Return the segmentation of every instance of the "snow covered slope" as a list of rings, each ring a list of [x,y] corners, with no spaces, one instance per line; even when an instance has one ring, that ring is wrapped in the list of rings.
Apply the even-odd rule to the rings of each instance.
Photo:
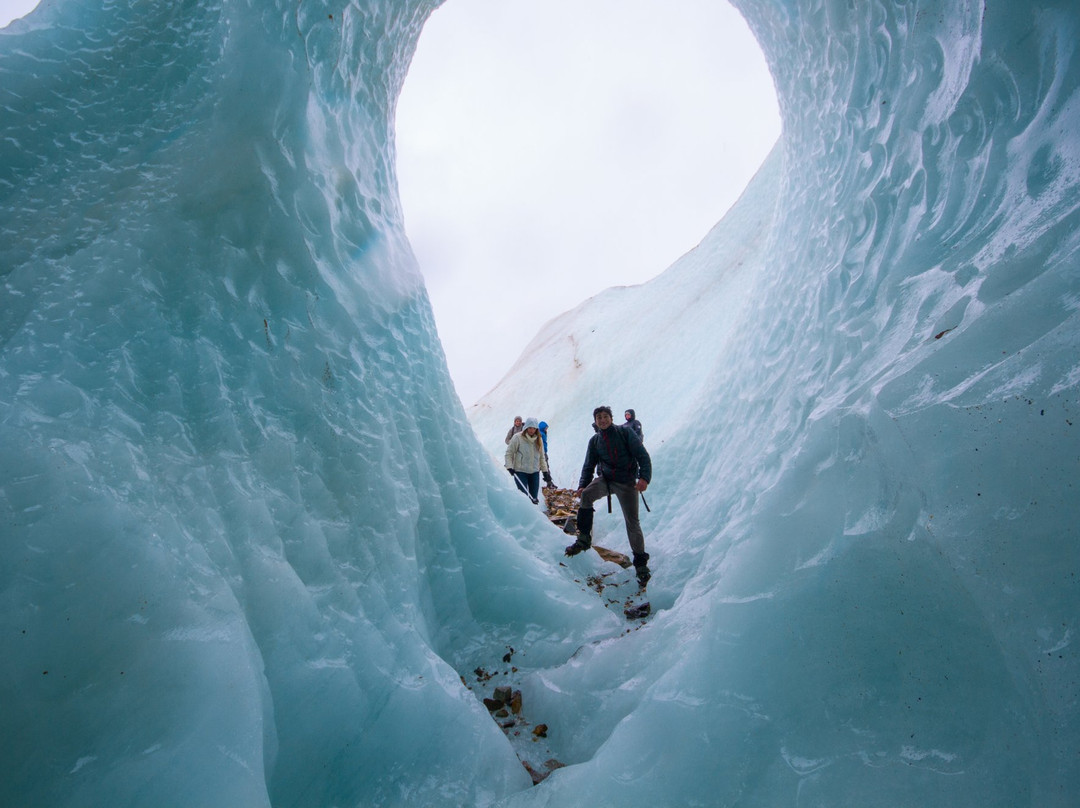
[[[0,689],[0,803],[7,805],[622,805],[1071,805],[1080,788],[1077,627],[1080,334],[1080,9],[1073,3],[739,1],[775,75],[785,134],[739,205],[693,252],[647,286],[604,293],[545,329],[510,376],[474,414],[478,440],[452,390],[417,267],[403,235],[393,169],[392,107],[420,28],[436,2],[119,1],[56,0],[0,33]],[[581,581],[606,568],[593,554],[562,563],[563,540],[489,457],[515,413],[549,419],[558,483],[572,483],[598,401],[639,410],[656,470],[644,529],[653,558],[653,618],[634,632]],[[511,681],[547,737],[507,739],[478,698],[493,681]],[[566,763],[535,788],[518,759],[534,753]],[[618,517],[598,514],[615,543]]]
[[[647,445],[657,448],[690,422],[708,423],[723,402],[712,398],[706,382],[717,355],[728,342],[738,313],[745,307],[752,280],[759,274],[775,209],[781,162],[778,148],[773,153],[730,213],[707,234],[700,245],[647,285],[610,289],[550,322],[528,346],[522,356],[496,388],[468,410],[469,419],[482,442],[500,460],[506,432],[515,414],[533,415],[549,424],[549,458],[557,485],[576,487],[588,438],[593,434],[591,412],[599,404],[611,405],[620,424],[625,409],[633,408],[645,425]]]

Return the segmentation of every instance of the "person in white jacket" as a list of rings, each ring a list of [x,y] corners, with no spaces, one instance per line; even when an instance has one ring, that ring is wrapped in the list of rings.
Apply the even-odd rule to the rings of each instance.
[[[539,485],[540,477],[542,472],[547,485],[551,484],[550,472],[546,460],[542,440],[538,427],[538,421],[534,418],[527,418],[522,431],[512,436],[505,453],[505,465],[520,490],[527,494],[534,503],[538,503]]]

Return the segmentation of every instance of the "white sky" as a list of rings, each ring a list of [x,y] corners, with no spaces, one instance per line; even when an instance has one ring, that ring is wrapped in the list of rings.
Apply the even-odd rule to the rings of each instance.
[[[696,245],[736,200],[779,136],[780,123],[773,86],[760,50],[741,16],[723,0],[448,0],[426,24],[397,109],[398,171],[407,231],[424,273],[451,373],[464,406],[472,405],[501,379],[544,323],[607,287],[642,283],[658,274]]]
[[[40,0],[0,0],[0,27],[3,27],[13,20],[23,16],[37,6]]]
[[[464,405],[472,405],[501,379],[544,323],[607,287],[644,283],[696,245],[738,197],[780,134],[774,90],[761,53],[740,14],[721,0],[448,0],[426,24],[397,109],[398,172],[407,232],[425,276],[451,375]],[[38,0],[0,0],[0,26],[31,11]]]

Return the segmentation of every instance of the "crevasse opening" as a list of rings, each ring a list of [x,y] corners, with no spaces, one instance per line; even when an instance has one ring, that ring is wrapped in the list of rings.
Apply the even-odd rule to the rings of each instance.
[[[421,267],[452,377],[463,403],[470,405],[495,385],[544,323],[609,286],[631,286],[649,280],[694,246],[736,200],[780,134],[773,84],[759,47],[740,14],[727,3],[699,2],[673,6],[654,0],[628,5],[610,0],[588,3],[503,4],[485,0],[459,0],[442,5],[426,22],[396,106],[395,144],[406,231]],[[529,296],[529,305],[519,305],[518,294]]]

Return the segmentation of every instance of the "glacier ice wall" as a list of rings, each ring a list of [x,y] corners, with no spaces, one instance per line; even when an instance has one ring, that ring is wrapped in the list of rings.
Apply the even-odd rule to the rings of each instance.
[[[653,285],[606,294],[547,335],[543,357],[577,344],[573,372],[535,405],[574,420],[565,451],[598,395],[647,396],[656,477],[646,529],[654,559],[654,619],[630,635],[574,580],[599,562],[557,563],[560,538],[491,465],[454,396],[395,199],[392,106],[430,2],[64,2],[46,5],[0,34],[0,525],[1,652],[0,799],[4,804],[379,805],[1067,805],[1080,789],[1076,651],[1078,302],[1080,11],[1073,3],[739,1],[775,76],[785,134],[735,213]],[[522,690],[566,764],[536,788],[459,674],[509,644],[528,649]],[[636,382],[624,370],[656,346],[665,355]]]
[[[390,132],[394,100],[429,2],[388,4],[171,2],[52,3],[0,33],[0,262],[4,279],[0,297],[0,512],[3,526],[0,802],[6,805],[169,804],[209,805],[425,803],[481,803],[531,782],[503,736],[457,674],[484,646],[527,635],[536,659],[564,657],[615,618],[511,539],[542,520],[504,488],[473,439],[449,381],[419,273],[401,231]],[[506,572],[498,584],[485,577],[490,567]]]
[[[589,666],[546,672],[533,693],[553,713],[593,680],[644,693],[630,710],[616,698],[562,731],[599,735],[577,750],[591,765],[572,767],[513,804],[565,804],[605,772],[608,804],[653,805],[679,793],[681,805],[1068,805],[1079,788],[1076,633],[1078,545],[1076,391],[1080,376],[1080,211],[1078,10],[1067,4],[888,3],[745,3],[738,3],[762,44],[777,84],[785,132],[774,154],[733,211],[696,249],[649,285],[607,291],[547,325],[506,380],[469,412],[481,439],[490,445],[511,412],[526,408],[549,419],[571,457],[552,461],[563,484],[576,478],[593,404],[636,408],[654,457],[653,512],[644,522],[653,560],[652,599],[671,606],[634,667],[620,650],[596,651]],[[557,376],[556,390],[543,390],[529,381],[537,366]],[[697,276],[704,263],[713,285]],[[604,528],[619,542],[619,524]]]

